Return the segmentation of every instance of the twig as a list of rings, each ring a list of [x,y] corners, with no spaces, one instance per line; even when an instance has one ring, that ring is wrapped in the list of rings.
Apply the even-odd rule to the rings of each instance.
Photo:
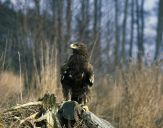
[[[89,61],[91,61],[92,56],[94,51],[95,45],[96,47],[97,39],[98,39],[97,37],[93,44],[93,46],[91,50]]]
[[[8,112],[9,111],[14,110],[25,107],[30,106],[34,105],[32,106],[37,105],[42,105],[42,102],[40,101],[36,101],[38,102],[32,102],[20,105],[16,106],[13,107],[9,109],[4,111],[4,112]]]
[[[22,88],[22,83],[21,70],[21,63],[20,56],[20,52],[18,50],[19,61],[20,73],[20,84],[19,82],[20,86],[20,89],[21,87],[20,92],[20,97],[21,103],[23,101],[22,94],[22,90],[21,86]]]

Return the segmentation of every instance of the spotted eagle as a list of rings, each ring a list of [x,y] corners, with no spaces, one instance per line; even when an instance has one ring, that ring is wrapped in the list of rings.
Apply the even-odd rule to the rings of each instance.
[[[70,45],[71,50],[72,48],[73,53],[70,57],[67,63],[64,64],[61,68],[61,81],[63,93],[65,100],[69,100],[76,101],[80,104],[85,104],[87,103],[88,95],[90,91],[90,86],[91,88],[94,82],[94,78],[93,67],[89,62],[89,58],[87,46],[83,43],[74,43]]]

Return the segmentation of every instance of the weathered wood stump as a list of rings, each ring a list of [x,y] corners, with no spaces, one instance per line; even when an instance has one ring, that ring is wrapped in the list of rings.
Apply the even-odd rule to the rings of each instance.
[[[90,112],[84,108],[86,107],[82,105],[81,105],[74,101],[68,101],[64,103],[63,104],[58,111],[58,118],[62,127],[71,128],[75,127],[76,128],[113,128],[113,126],[108,122],[107,121],[100,118],[95,115],[91,112]]]
[[[58,106],[56,103],[56,96],[55,98],[54,94],[45,94],[44,97],[35,102],[31,102],[26,104],[20,105],[15,106],[4,111],[0,113],[0,128],[10,128],[8,127],[15,128],[54,128],[61,128],[60,124],[57,118],[56,114],[58,110]]]
[[[14,128],[74,128],[72,127],[79,128],[113,128],[113,127],[110,123],[103,119],[99,118],[91,112],[87,111],[83,106],[74,101],[68,101],[61,104],[57,104],[56,101],[56,97],[52,94],[45,94],[43,98],[39,99],[39,101],[29,103],[21,105],[16,106],[1,112],[0,117],[0,128],[9,128],[7,127]]]

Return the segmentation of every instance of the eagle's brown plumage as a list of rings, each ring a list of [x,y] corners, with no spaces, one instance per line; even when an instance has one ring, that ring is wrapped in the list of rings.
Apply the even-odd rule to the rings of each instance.
[[[71,100],[77,101],[78,103],[82,103],[86,104],[87,98],[87,96],[90,91],[89,87],[90,88],[93,84],[94,80],[93,68],[89,61],[88,51],[86,45],[82,43],[77,43],[69,45],[71,46],[69,47],[72,48],[73,52],[68,61],[68,62],[61,67],[61,80],[63,91],[64,98],[67,100],[69,100],[71,96]]]

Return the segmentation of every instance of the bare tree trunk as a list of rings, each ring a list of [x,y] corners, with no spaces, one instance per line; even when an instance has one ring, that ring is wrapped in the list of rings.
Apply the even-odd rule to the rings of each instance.
[[[71,36],[71,32],[72,28],[71,30],[72,15],[72,0],[67,0],[66,16],[66,30],[65,43],[65,48],[66,52],[65,56],[67,59],[68,55],[67,57],[67,51],[68,43],[70,40]]]
[[[137,41],[138,53],[137,55],[138,59],[138,63],[142,63],[142,59],[144,55],[144,48],[143,44],[144,38],[144,0],[141,1],[141,7],[139,6],[139,2],[140,1],[136,0],[136,8],[137,18],[136,23],[137,21]]]
[[[103,1],[99,0],[94,0],[94,14],[93,29],[93,45],[94,49],[93,52],[94,50],[92,57],[92,61],[94,62],[94,66],[97,68],[100,68],[101,66],[101,49],[100,42],[101,38],[100,40],[101,36],[101,8],[102,4],[101,2]]]
[[[81,0],[81,8],[80,12],[81,14],[81,18],[78,24],[79,24],[79,39],[80,41],[84,40],[88,40],[89,36],[89,32],[88,28],[89,24],[89,0]]]
[[[37,78],[34,85],[33,84],[34,88],[37,88],[38,85],[36,85],[36,81],[38,81],[38,83],[41,79],[41,65],[42,67],[41,62],[42,57],[41,50],[41,44],[43,41],[43,36],[42,25],[42,21],[40,13],[40,0],[34,0],[36,9],[36,20],[37,26],[36,26],[34,31],[35,35],[33,51],[33,61],[34,69],[37,74]]]
[[[66,15],[66,22],[67,26],[66,24],[67,30],[67,35],[66,40],[68,41],[70,39],[71,35],[71,29],[72,15],[72,0],[68,0],[67,2]]]
[[[135,5],[134,0],[132,0],[131,3],[131,23],[130,21],[131,27],[131,32],[130,39],[130,43],[129,56],[132,58],[133,42],[134,34],[134,3]]]
[[[52,13],[53,26],[51,27],[53,28],[51,34],[52,32],[51,43],[53,44],[55,42],[56,38],[57,29],[57,25],[56,20],[57,22],[56,18],[57,20],[57,12],[56,8],[57,6],[56,1],[52,0],[50,2]]]
[[[58,55],[59,63],[60,65],[63,61],[62,56],[63,58],[64,49],[64,45],[66,45],[62,42],[64,41],[63,38],[64,38],[63,33],[63,0],[57,0],[57,41],[58,51],[59,55],[58,53],[59,57]]]
[[[123,64],[125,62],[126,58],[125,51],[126,37],[126,25],[127,21],[128,9],[128,0],[125,0],[124,13],[123,25],[122,38],[122,56]]]
[[[140,36],[140,45],[141,57],[145,56],[144,55],[144,25],[145,27],[144,20],[144,0],[141,0],[140,14],[140,19],[141,17],[140,21],[141,19],[141,26],[140,31],[141,29]]]
[[[159,2],[158,18],[157,31],[156,43],[155,56],[155,61],[158,57],[159,53],[162,41],[163,31],[163,1],[161,0]]]
[[[119,56],[118,51],[119,53],[118,49],[119,51],[119,27],[118,23],[119,19],[119,11],[118,7],[119,9],[118,4],[118,0],[115,0],[115,39],[114,52],[115,59],[114,60],[115,66],[118,65],[119,61]]]

